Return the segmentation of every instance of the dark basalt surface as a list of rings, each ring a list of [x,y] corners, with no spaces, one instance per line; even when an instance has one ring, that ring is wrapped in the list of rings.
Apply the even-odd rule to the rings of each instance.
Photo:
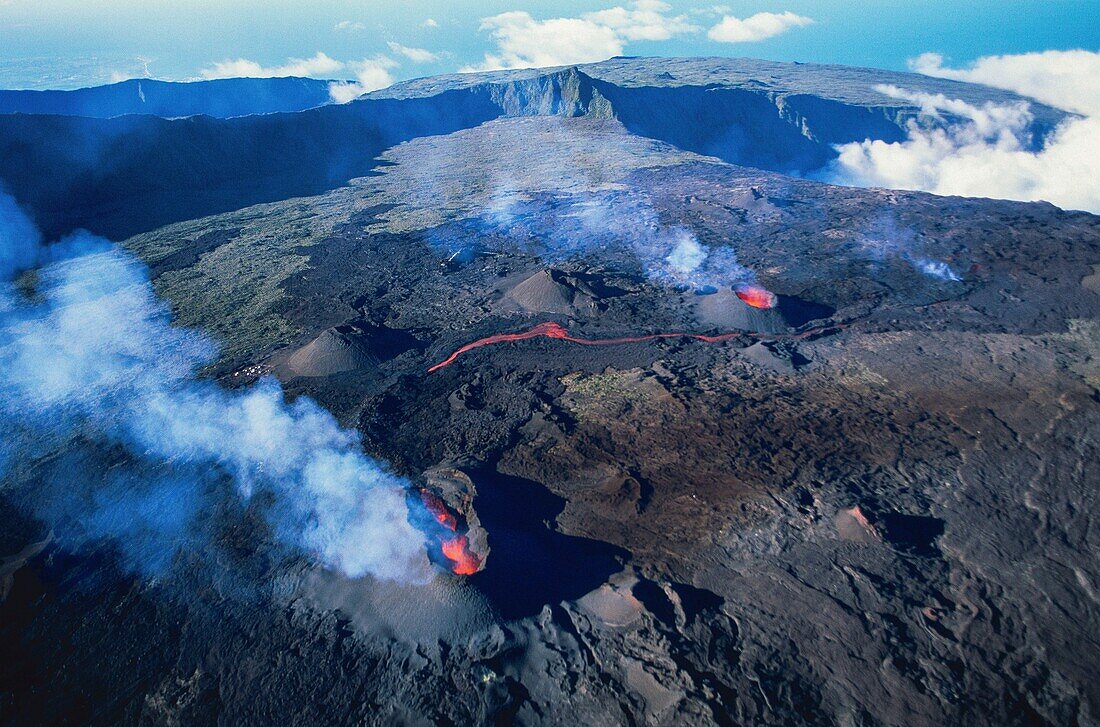
[[[633,133],[626,119],[512,116],[388,140],[379,173],[314,197],[274,202],[154,229],[124,241],[154,270],[154,284],[183,324],[209,330],[223,348],[209,375],[234,388],[273,371],[292,395],[310,395],[362,433],[365,450],[414,480],[438,467],[461,470],[476,487],[475,508],[491,549],[485,570],[465,580],[444,573],[425,587],[346,579],[300,560],[273,559],[263,530],[232,508],[214,514],[225,532],[209,553],[188,553],[155,583],[126,574],[111,547],[72,555],[46,543],[44,528],[0,497],[1,545],[11,583],[0,612],[0,715],[11,725],[61,721],[604,724],[1089,724],[1100,720],[1097,506],[1100,362],[1100,218],[1044,205],[834,187],[729,163]],[[703,296],[654,275],[634,243],[688,229],[706,250],[734,246],[738,261],[779,297],[777,329],[717,343],[681,338],[594,348],[546,338],[476,348],[431,375],[426,370],[469,341],[554,320],[579,337],[598,339],[671,331],[721,333],[697,308]],[[332,375],[297,376],[286,361],[327,332],[401,343],[378,355],[345,357]],[[626,86],[630,60],[614,60],[592,78]],[[913,263],[924,258],[947,263],[960,280],[935,279]],[[510,291],[545,276],[525,309]],[[390,91],[392,97],[435,93],[427,80]],[[603,209],[599,224],[584,227],[578,214]],[[699,71],[701,63],[669,67],[673,76]]]

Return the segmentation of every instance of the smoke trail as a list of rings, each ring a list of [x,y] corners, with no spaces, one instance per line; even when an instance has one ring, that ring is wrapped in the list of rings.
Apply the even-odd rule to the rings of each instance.
[[[595,195],[568,209],[568,214],[582,221],[582,227],[578,232],[580,239],[602,241],[605,246],[620,245],[630,250],[650,280],[668,285],[701,289],[715,288],[751,282],[756,278],[752,271],[738,263],[735,249],[731,245],[705,247],[689,228],[679,225],[665,225],[652,204],[644,195],[632,193],[627,195]],[[570,231],[565,227],[563,233],[569,235]]]
[[[927,275],[946,281],[957,282],[961,281],[960,277],[946,262],[917,257],[919,258],[908,258],[918,270]]]
[[[955,272],[947,262],[932,257],[927,254],[925,245],[917,239],[912,229],[899,226],[891,214],[881,214],[873,219],[866,229],[859,236],[861,252],[874,262],[883,262],[891,259],[904,261],[915,270],[926,276],[947,282],[959,282],[963,279]]]
[[[386,171],[386,185],[398,203],[416,211],[415,216],[446,231],[428,235],[445,259],[464,263],[476,250],[498,246],[534,255],[551,264],[588,259],[606,264],[612,252],[654,282],[679,287],[712,287],[752,282],[753,272],[738,264],[733,245],[713,245],[699,238],[689,225],[666,219],[660,202],[628,182],[636,169],[663,163],[671,149],[631,134],[617,122],[548,117],[491,123],[430,142],[424,140],[388,151],[386,158],[397,163]]]
[[[218,506],[219,493],[233,492],[240,506],[261,513],[277,541],[347,575],[419,580],[427,573],[422,537],[408,522],[402,481],[360,453],[356,432],[342,429],[332,416],[306,397],[288,404],[278,383],[268,379],[246,390],[230,391],[195,375],[214,358],[214,346],[199,333],[171,326],[169,310],[154,294],[142,263],[105,240],[81,232],[54,245],[40,246],[35,228],[8,197],[0,195],[0,434],[0,467],[10,495],[17,480],[33,482],[23,501],[57,530],[60,543],[72,549],[105,537],[116,541],[131,567],[152,574],[166,567],[178,551],[210,545],[210,511]],[[15,275],[38,264],[29,281]]]
[[[662,222],[657,209],[646,194],[634,191],[550,192],[552,198],[532,199],[514,188],[497,190],[469,223],[479,246],[489,240],[504,240],[506,245],[519,248],[551,264],[593,257],[605,260],[608,252],[618,250],[634,261],[646,277],[653,282],[678,288],[710,289],[753,282],[756,274],[739,264],[734,246],[705,246],[689,227]],[[451,249],[452,239],[439,242],[442,254],[453,256],[462,252]]]

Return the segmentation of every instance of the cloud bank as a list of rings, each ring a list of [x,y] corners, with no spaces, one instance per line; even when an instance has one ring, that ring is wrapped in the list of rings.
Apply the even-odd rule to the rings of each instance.
[[[260,78],[281,77],[301,77],[330,78],[344,69],[345,64],[328,56],[321,51],[307,59],[289,59],[283,66],[265,67],[254,61],[241,58],[219,62],[201,72],[202,78],[211,79],[246,77]]]
[[[1042,102],[1077,113],[1094,116],[1100,115],[1100,53],[1082,50],[1050,51],[1013,55],[988,56],[979,59],[968,69],[951,69],[943,66],[944,57],[935,53],[925,53],[909,62],[911,70],[926,75],[982,84],[1013,91],[1036,99]]]
[[[309,59],[290,59],[283,65],[266,67],[254,61],[242,58],[219,62],[201,71],[201,78],[209,79],[248,77],[254,78],[293,77],[305,77],[329,79],[342,75],[352,75],[354,80],[333,81],[329,86],[330,98],[337,103],[346,103],[366,93],[392,85],[395,80],[392,72],[401,65],[392,57],[382,54],[356,61],[343,61],[331,58],[321,51]],[[425,49],[404,46],[391,41],[388,45],[392,52],[416,63],[439,61],[440,56]],[[348,29],[343,26],[343,20],[336,29]]]
[[[391,52],[403,56],[409,60],[416,63],[425,63],[438,61],[441,57],[437,54],[425,49],[405,46],[392,41],[387,43]]]
[[[422,537],[408,524],[404,482],[362,454],[356,432],[341,428],[330,414],[305,397],[289,404],[277,382],[267,379],[250,388],[229,391],[195,373],[213,360],[214,346],[200,334],[172,326],[168,307],[156,297],[141,262],[103,239],[81,232],[52,245],[41,245],[36,229],[9,198],[0,194],[0,370],[0,474],[7,492],[55,531],[59,544],[74,550],[106,541],[116,545],[125,563],[137,572],[160,575],[179,554],[216,558],[219,531],[212,520],[219,511],[239,528],[246,514],[261,517],[274,541],[345,575],[419,580],[427,572]],[[18,273],[35,267],[32,293]]]
[[[918,118],[910,123],[906,140],[894,143],[868,140],[838,146],[838,159],[820,176],[840,184],[922,190],[939,194],[1050,202],[1060,207],[1100,213],[1100,115],[1100,75],[1100,54],[1084,51],[1052,52],[981,58],[969,69],[945,69],[942,57],[929,53],[911,61],[914,69],[927,74],[980,83],[1031,95],[1051,105],[1089,115],[1064,120],[1035,151],[1027,131],[1033,117],[1026,103],[976,106],[943,96],[916,93],[893,87],[879,87],[882,93],[917,104],[921,108]]]
[[[329,85],[329,95],[335,103],[346,103],[366,93],[390,86],[395,81],[391,71],[400,66],[394,59],[380,53],[375,57],[347,64],[347,67],[355,73],[355,80],[350,82],[334,82]]]
[[[810,18],[788,11],[781,13],[762,12],[743,19],[727,15],[708,31],[708,37],[712,40],[719,42],[733,43],[758,42],[781,34],[793,28],[807,26],[815,22]]]
[[[627,42],[643,40],[666,40],[674,36],[699,30],[684,16],[669,16],[670,6],[659,0],[636,0],[627,7],[619,6],[571,17],[537,20],[528,12],[515,10],[482,19],[480,29],[489,33],[496,46],[495,50],[486,54],[481,63],[461,68],[460,72],[564,65],[599,61],[622,54]]]

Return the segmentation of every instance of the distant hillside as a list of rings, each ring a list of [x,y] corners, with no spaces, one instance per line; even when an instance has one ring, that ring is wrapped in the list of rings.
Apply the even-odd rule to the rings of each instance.
[[[536,116],[613,118],[631,133],[739,165],[798,175],[816,170],[836,157],[835,145],[864,139],[901,140],[918,107],[874,90],[882,82],[975,102],[1020,100],[1019,96],[981,86],[884,71],[732,59],[616,59],[588,66],[445,76],[399,84],[351,103],[293,112],[224,119],[202,116],[173,120],[142,116],[101,119],[54,115],[0,114],[0,179],[50,237],[80,226],[118,240],[169,223],[291,197],[317,194],[373,172],[384,149],[418,137],[449,133],[503,117]],[[1066,114],[1035,103],[1033,132],[1038,143]]]
[[[328,81],[289,77],[285,78],[240,78],[190,82],[170,82],[147,79],[133,79],[109,85],[65,91],[0,90],[0,114],[14,113],[59,115],[106,118],[130,114],[144,114],[169,118],[202,115],[223,118],[263,113],[300,111],[329,103]]]

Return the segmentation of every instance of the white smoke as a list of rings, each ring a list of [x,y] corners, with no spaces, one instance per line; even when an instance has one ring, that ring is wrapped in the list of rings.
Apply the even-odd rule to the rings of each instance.
[[[893,260],[903,261],[922,274],[946,282],[959,282],[963,279],[947,262],[929,257],[925,245],[920,242],[911,228],[899,227],[893,215],[883,214],[874,219],[865,231],[860,234],[859,239],[863,254],[873,261],[882,262]]]
[[[566,206],[544,239],[549,247],[545,254],[551,258],[583,256],[598,248],[621,247],[627,249],[642,268],[647,277],[655,282],[680,288],[713,289],[750,282],[756,278],[753,272],[739,263],[735,248],[729,245],[704,246],[692,230],[682,225],[664,223],[653,204],[646,195],[637,192],[628,194],[619,193],[586,195]],[[572,226],[571,221],[579,221],[579,229]]]
[[[155,296],[142,263],[107,241],[82,232],[49,246],[39,245],[35,228],[7,196],[0,195],[0,396],[0,467],[7,467],[10,483],[25,475],[44,454],[64,460],[85,445],[89,462],[108,449],[126,453],[107,470],[74,465],[57,470],[64,484],[30,493],[35,514],[61,530],[60,541],[77,547],[87,540],[113,538],[137,570],[158,569],[194,541],[201,512],[212,507],[211,487],[229,481],[240,502],[262,513],[278,541],[350,576],[420,580],[427,571],[422,537],[408,522],[404,483],[361,453],[356,432],[341,428],[330,414],[305,397],[288,404],[278,383],[267,379],[248,389],[230,391],[195,374],[213,359],[214,346],[198,333],[172,326],[168,307]],[[15,281],[16,274],[37,264],[32,281]]]
[[[672,252],[664,260],[672,270],[683,275],[689,275],[695,272],[706,261],[707,253],[694,237],[685,231],[681,230]]]
[[[943,280],[953,282],[961,281],[960,277],[946,262],[922,258],[910,258],[911,262],[924,274]]]
[[[967,71],[944,68],[940,56],[925,54],[912,63],[914,69],[927,74],[979,82],[1038,96],[1045,102],[1089,116],[1068,118],[1044,139],[1040,149],[1035,150],[1027,131],[1034,117],[1026,104],[987,104],[977,106],[943,96],[915,93],[892,87],[877,87],[882,93],[920,105],[920,117],[909,124],[907,140],[891,143],[869,140],[838,146],[839,157],[823,175],[827,180],[841,184],[921,190],[942,194],[1049,202],[1063,208],[1100,212],[1100,104],[1096,78],[1100,54],[1084,51],[1072,51],[983,58]]]

